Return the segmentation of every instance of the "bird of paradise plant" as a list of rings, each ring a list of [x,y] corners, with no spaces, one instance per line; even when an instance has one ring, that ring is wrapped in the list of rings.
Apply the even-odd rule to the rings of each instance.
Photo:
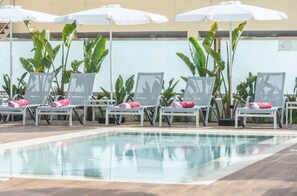
[[[229,94],[231,86],[229,85],[231,80],[230,73],[230,63],[223,61],[221,54],[216,50],[212,48],[213,45],[216,40],[215,36],[219,27],[215,21],[207,33],[202,43],[202,48],[196,39],[197,38],[191,37],[189,39],[192,62],[190,58],[183,54],[178,52],[177,54],[183,61],[187,66],[191,72],[193,76],[197,75],[202,77],[209,76],[215,77],[215,83],[213,93],[214,96],[218,97],[222,97],[223,108],[222,109],[221,117],[230,117],[230,94]],[[246,22],[242,22],[238,27],[233,30],[232,35],[232,52],[233,50],[232,58],[233,62],[237,46],[237,45],[242,33]],[[209,57],[213,58],[215,64],[212,70],[207,68]],[[223,72],[226,67],[227,75],[226,77]],[[222,95],[224,90],[225,96]],[[230,52],[227,50],[228,54]],[[181,77],[184,79],[186,77]],[[205,51],[204,53],[203,48]]]

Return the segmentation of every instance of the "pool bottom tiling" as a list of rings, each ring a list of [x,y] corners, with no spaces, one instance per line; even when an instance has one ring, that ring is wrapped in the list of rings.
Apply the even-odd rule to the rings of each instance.
[[[130,132],[117,131],[78,137],[73,137],[43,143],[11,148],[0,148],[0,176],[5,177],[20,177],[41,178],[98,180],[132,182],[140,182],[174,184],[208,184],[268,156],[296,142],[296,136],[272,135],[248,135],[214,134],[175,133],[145,132]]]

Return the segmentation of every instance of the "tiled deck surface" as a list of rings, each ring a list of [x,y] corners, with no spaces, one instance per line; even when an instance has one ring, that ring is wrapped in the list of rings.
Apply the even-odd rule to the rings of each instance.
[[[28,195],[32,196],[37,195],[69,195],[73,196],[90,195],[143,195],[147,196],[160,195],[221,195],[254,195],[263,195],[267,196],[273,195],[277,196],[282,195],[297,195],[297,152],[290,149],[297,149],[297,144],[292,146],[265,159],[223,178],[212,184],[208,185],[167,185],[139,183],[128,183],[87,181],[53,180],[27,179],[22,179],[14,178],[0,183],[0,195]],[[29,122],[27,126],[22,126],[18,123],[8,124],[0,124],[0,142],[4,143],[44,137],[93,129],[105,129],[105,126],[90,122],[85,126],[77,125],[69,128],[67,122],[60,122],[49,126],[44,124],[38,127],[33,126],[33,122]],[[233,127],[217,127],[216,124],[211,124],[206,127],[195,129],[193,123],[188,124],[180,123],[173,126],[174,130],[197,130],[197,132],[201,130],[223,129],[225,131],[234,131]],[[249,128],[241,129],[236,129],[240,131],[274,131],[271,124],[265,125],[266,128],[249,125]],[[297,127],[293,125],[293,128],[287,129],[278,129],[277,132],[295,132]],[[138,124],[134,123],[129,125],[124,125],[121,127],[138,127]],[[146,129],[151,128],[147,125]],[[114,125],[109,127],[113,129]]]

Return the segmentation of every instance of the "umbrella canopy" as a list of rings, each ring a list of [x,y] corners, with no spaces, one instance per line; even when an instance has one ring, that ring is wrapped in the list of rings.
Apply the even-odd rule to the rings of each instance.
[[[258,20],[280,20],[289,18],[285,13],[273,10],[255,6],[242,4],[241,2],[237,1],[230,1],[228,2],[223,2],[216,5],[197,9],[177,15],[175,19],[178,22],[184,22],[207,21],[209,20],[214,21],[244,21],[253,19]]]
[[[66,15],[56,18],[55,22],[66,23],[70,23],[74,21],[78,24],[93,25],[109,25],[110,39],[110,95],[110,99],[112,100],[113,87],[112,80],[112,67],[113,69],[112,62],[112,24],[121,25],[133,25],[146,24],[151,22],[158,23],[163,23],[169,20],[164,16],[142,11],[130,9],[123,8],[117,4],[110,4],[112,5],[101,6],[100,8],[92,9],[70,14]]]
[[[256,20],[280,20],[289,18],[285,13],[273,10],[255,6],[242,4],[241,2],[237,1],[227,1],[229,2],[224,2],[217,4],[219,5],[210,6],[194,10],[180,14],[175,17],[176,22],[187,22],[206,21],[210,20],[211,21],[225,22],[229,22],[229,55],[228,57],[230,65],[230,79],[229,90],[230,102],[231,110],[233,107],[233,103],[232,80],[232,66],[233,68],[232,61],[232,21],[244,21],[253,19]],[[231,119],[232,117],[232,109],[231,111]]]
[[[12,88],[13,68],[13,63],[12,44],[12,24],[15,23],[22,22],[26,20],[31,20],[35,22],[53,22],[54,20],[57,16],[40,12],[24,9],[23,9],[19,6],[18,6],[7,5],[0,8],[0,22],[3,23],[10,23],[10,81],[11,79],[10,86],[10,97],[12,97]]]
[[[54,21],[64,23],[70,23],[76,20],[77,24],[94,25],[110,25],[111,21],[117,25],[133,25],[146,24],[151,22],[158,23],[163,23],[169,20],[164,16],[151,13],[137,10],[123,8],[117,4],[112,4],[110,5],[106,5],[99,8],[87,10],[66,15],[59,17]]]

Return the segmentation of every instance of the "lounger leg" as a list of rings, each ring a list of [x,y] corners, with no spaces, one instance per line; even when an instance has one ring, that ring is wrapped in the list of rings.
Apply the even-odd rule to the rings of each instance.
[[[247,117],[244,117],[243,124],[244,128],[246,125],[246,123]]]
[[[153,120],[152,121],[154,126],[156,120],[158,111],[158,107],[155,107],[154,111],[153,114],[154,112],[153,116]]]
[[[236,110],[235,115],[235,128],[238,128],[238,114]]]
[[[9,119],[10,116],[12,116],[11,118],[13,118],[13,116],[12,115],[8,114],[6,117],[5,123],[7,123]]]
[[[83,123],[85,126],[86,122],[87,112],[87,108],[88,107],[84,106],[83,119]],[[93,106],[92,109],[93,111]]]
[[[53,120],[53,115],[50,115],[50,124]]]
[[[142,110],[141,113],[140,118],[141,116],[140,121],[141,121],[140,124],[141,122],[141,127],[143,127],[144,121],[144,110]]]
[[[289,115],[288,107],[286,107],[286,128],[288,128],[288,113]]]
[[[169,118],[169,125],[172,125],[173,121],[173,116],[172,114]]]
[[[121,124],[122,120],[122,115],[119,115],[119,124]],[[115,122],[117,118],[115,115]]]
[[[280,109],[280,123],[279,124],[280,128],[283,128],[284,112],[283,109]]]
[[[277,112],[275,110],[273,114],[274,118],[273,116],[274,120],[274,129],[277,129]]]
[[[73,108],[71,114],[70,112],[71,117],[73,112],[74,113],[78,119],[81,125],[83,125],[84,124],[80,117],[79,116],[78,112],[77,112],[76,108]]]
[[[208,124],[208,121],[210,109],[210,107],[207,107],[207,110],[206,115],[204,121],[205,126],[209,125]]]
[[[92,122],[96,121],[95,120],[95,108],[94,107],[90,107],[92,108]]]
[[[109,124],[109,120],[108,107],[106,110],[105,121],[105,125],[108,126]]]
[[[23,114],[22,125],[24,126],[25,125],[26,115],[26,110],[27,109],[23,110]]]
[[[38,114],[40,114],[38,112],[38,108],[36,108],[35,113],[35,126],[39,126],[38,125],[40,118]]]
[[[69,112],[69,126],[72,126],[72,108]]]
[[[199,125],[199,111],[200,109],[197,110],[196,119],[196,126],[198,129]]]
[[[162,127],[162,109],[160,109],[159,116],[159,127]]]

